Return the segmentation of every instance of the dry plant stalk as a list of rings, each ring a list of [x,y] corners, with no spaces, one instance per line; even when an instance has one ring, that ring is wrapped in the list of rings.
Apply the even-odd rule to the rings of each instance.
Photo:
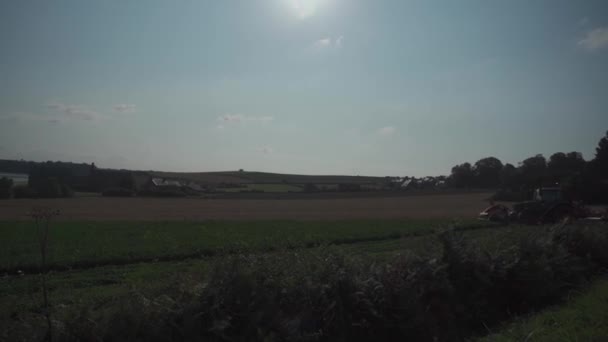
[[[50,225],[52,218],[59,215],[59,211],[48,208],[39,207],[33,208],[29,215],[33,219],[35,223],[38,238],[41,261],[40,267],[41,271],[41,281],[43,298],[44,312],[48,327],[46,339],[48,341],[52,341],[53,334],[51,317],[49,300],[48,299],[48,291],[46,278],[47,268],[47,260],[48,248]]]

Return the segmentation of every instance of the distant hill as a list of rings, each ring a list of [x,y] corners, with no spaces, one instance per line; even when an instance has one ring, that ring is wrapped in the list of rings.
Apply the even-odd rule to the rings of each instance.
[[[99,168],[98,170],[107,173],[119,173],[132,172],[141,183],[148,177],[154,177],[185,180],[205,185],[232,184],[298,184],[302,185],[309,184],[325,185],[346,184],[357,184],[361,185],[382,183],[387,180],[383,177],[332,175],[311,175],[289,174],[248,171],[195,172],[175,172],[153,171],[117,170]],[[29,174],[37,165],[45,165],[64,169],[68,175],[78,175],[86,177],[92,168],[92,164],[65,162],[38,162],[19,160],[0,160],[0,172],[20,173]]]
[[[211,172],[154,172],[149,173],[156,177],[183,179],[205,184],[217,184],[221,183],[242,184],[276,184],[280,183],[289,184],[343,184],[347,183],[354,184],[373,184],[386,181],[384,177],[354,176],[332,175],[309,175],[287,174],[272,173],[248,171],[233,171]]]

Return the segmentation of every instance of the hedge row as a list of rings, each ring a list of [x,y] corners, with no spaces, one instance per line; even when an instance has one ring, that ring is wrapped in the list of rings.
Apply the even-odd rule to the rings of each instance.
[[[103,310],[80,313],[67,321],[59,338],[65,340],[136,340],[177,341],[186,340],[231,341],[458,341],[466,339],[516,315],[536,310],[560,301],[569,291],[579,288],[608,266],[608,235],[604,226],[587,227],[563,226],[537,236],[527,238],[495,253],[487,253],[472,245],[459,232],[449,232],[439,235],[444,250],[441,257],[429,261],[408,253],[387,264],[380,265],[355,259],[330,250],[288,251],[277,254],[243,255],[223,259],[207,277],[207,282],[187,291],[168,293],[158,298],[135,297],[110,304]]]

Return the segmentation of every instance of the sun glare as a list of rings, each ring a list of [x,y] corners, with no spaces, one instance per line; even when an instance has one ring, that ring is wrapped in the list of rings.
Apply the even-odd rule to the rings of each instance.
[[[298,17],[302,19],[308,18],[314,15],[317,11],[320,4],[322,0],[289,0],[293,9]]]

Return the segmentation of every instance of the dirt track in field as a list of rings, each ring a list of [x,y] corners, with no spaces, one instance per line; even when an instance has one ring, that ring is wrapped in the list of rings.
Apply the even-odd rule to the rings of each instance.
[[[200,199],[192,198],[172,199],[150,198],[115,198],[97,197],[64,199],[8,200],[0,201],[0,220],[20,220],[27,219],[27,213],[34,207],[48,207],[61,210],[60,220],[215,220],[324,220],[359,219],[446,218],[467,218],[474,217],[487,206],[488,193],[471,193],[467,194],[449,194],[419,195],[379,198],[311,199],[276,200],[268,199],[261,200],[257,199],[240,200],[236,199]]]

